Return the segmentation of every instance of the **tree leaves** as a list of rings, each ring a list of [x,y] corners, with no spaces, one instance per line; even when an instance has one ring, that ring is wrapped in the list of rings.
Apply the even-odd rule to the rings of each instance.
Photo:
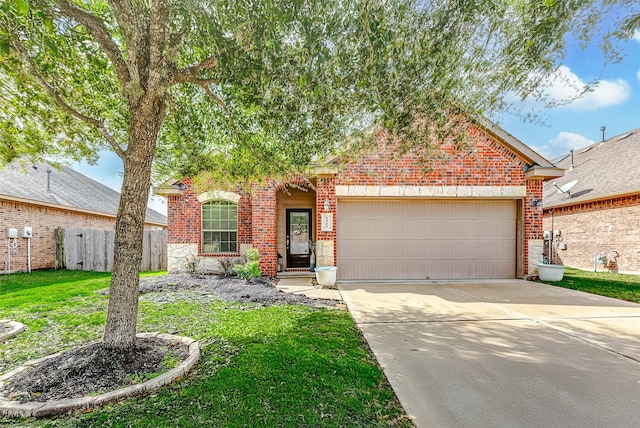
[[[74,157],[105,147],[104,130],[99,132],[56,107],[33,74],[35,69],[69,107],[102,123],[117,143],[126,149],[130,127],[131,103],[146,96],[148,76],[157,76],[158,88],[169,103],[169,112],[161,133],[156,161],[159,175],[194,173],[199,168],[228,168],[228,174],[217,174],[236,179],[302,170],[354,137],[362,138],[372,126],[388,128],[387,135],[404,140],[403,147],[431,153],[446,135],[454,134],[458,116],[490,115],[509,107],[504,94],[514,93],[522,97],[536,95],[547,77],[559,65],[564,53],[564,34],[571,29],[580,37],[588,38],[604,13],[599,6],[614,8],[618,2],[536,0],[513,2],[495,0],[480,2],[457,0],[417,2],[409,0],[317,0],[278,2],[229,0],[224,2],[191,0],[165,2],[158,34],[148,34],[151,4],[137,3],[135,16],[122,15],[129,10],[122,4],[96,0],[68,4],[81,9],[102,25],[128,70],[116,70],[113,56],[89,29],[48,0],[0,0],[0,56],[7,59],[0,67],[4,77],[13,81],[1,98],[2,142],[13,147],[35,147],[26,140],[25,126],[47,142],[37,150],[61,152]],[[133,67],[146,64],[153,40],[160,40],[164,60],[153,70]],[[633,1],[621,1],[630,10],[627,25],[633,25]],[[169,79],[192,67],[174,87]],[[22,97],[26,89],[35,96],[29,102]],[[206,98],[204,86],[216,97]],[[416,121],[435,127],[430,131]],[[126,36],[119,24],[126,23]]]

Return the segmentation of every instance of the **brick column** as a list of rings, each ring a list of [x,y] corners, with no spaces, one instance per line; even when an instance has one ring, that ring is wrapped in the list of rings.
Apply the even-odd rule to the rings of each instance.
[[[317,179],[316,188],[316,222],[317,238],[316,258],[317,266],[337,266],[336,241],[336,236],[337,218],[336,214],[337,204],[337,199],[335,193],[335,176],[322,176]],[[331,231],[322,231],[322,214],[331,214],[333,226]],[[329,210],[325,212],[324,201],[329,200]]]
[[[263,186],[254,186],[252,200],[252,237],[253,247],[259,250],[260,256],[260,266],[264,274],[274,278],[277,274],[277,238],[276,223],[277,217],[276,194],[276,188],[271,182]]]
[[[534,273],[530,267],[536,264],[541,256],[543,241],[543,211],[537,207],[532,206],[532,200],[537,200],[539,204],[543,203],[543,179],[531,179],[526,182],[526,196],[524,202],[524,239],[525,243],[524,248],[524,255],[525,261],[524,265],[525,275]]]

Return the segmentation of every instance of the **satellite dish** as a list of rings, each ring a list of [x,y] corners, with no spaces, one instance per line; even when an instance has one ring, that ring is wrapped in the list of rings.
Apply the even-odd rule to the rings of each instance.
[[[571,194],[570,190],[577,184],[578,180],[575,180],[558,187],[557,182],[554,182],[554,187],[558,188],[558,192],[566,194],[571,198]]]

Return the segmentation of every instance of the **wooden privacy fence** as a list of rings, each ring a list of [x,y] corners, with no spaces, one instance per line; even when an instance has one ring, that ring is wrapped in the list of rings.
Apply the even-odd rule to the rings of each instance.
[[[60,228],[56,231],[56,269],[99,271],[107,272],[112,270],[114,249],[114,240],[115,232],[111,230],[103,230],[68,228],[64,229]],[[143,248],[142,271],[158,271],[167,269],[167,233],[165,229],[155,231],[144,231]]]

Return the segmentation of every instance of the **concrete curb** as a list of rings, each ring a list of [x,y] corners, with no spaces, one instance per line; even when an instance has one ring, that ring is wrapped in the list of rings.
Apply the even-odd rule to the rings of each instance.
[[[130,386],[98,395],[71,399],[65,399],[46,402],[26,402],[22,403],[4,398],[0,396],[0,415],[11,418],[28,417],[47,417],[82,411],[93,411],[109,403],[151,392],[167,385],[178,379],[191,370],[200,359],[200,351],[198,342],[188,337],[155,333],[138,333],[137,338],[149,338],[156,337],[168,341],[181,342],[188,346],[189,356],[178,366],[158,376],[143,383]],[[7,379],[33,365],[58,355],[59,353],[36,360],[29,361],[12,371],[0,376],[0,388]]]
[[[11,338],[24,331],[26,327],[22,323],[14,321],[6,320],[0,320],[0,323],[7,324],[13,328],[7,333],[0,334],[0,343]]]

